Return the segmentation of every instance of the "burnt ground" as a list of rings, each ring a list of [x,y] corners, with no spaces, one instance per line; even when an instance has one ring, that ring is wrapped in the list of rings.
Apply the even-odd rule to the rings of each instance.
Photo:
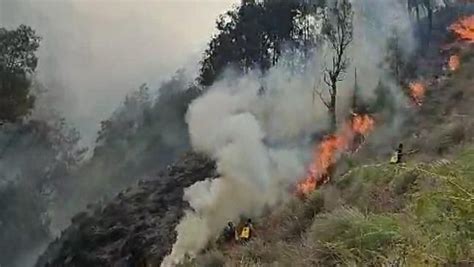
[[[109,203],[103,206],[98,206],[77,215],[73,218],[70,226],[62,232],[61,236],[51,243],[46,251],[39,259],[36,267],[83,266],[145,266],[151,262],[160,262],[170,251],[176,239],[175,228],[184,214],[184,210],[189,204],[183,200],[184,189],[198,181],[211,177],[216,177],[215,163],[206,157],[189,152],[174,164],[168,167],[166,172],[159,173],[154,178],[139,182],[137,186],[120,193]]]

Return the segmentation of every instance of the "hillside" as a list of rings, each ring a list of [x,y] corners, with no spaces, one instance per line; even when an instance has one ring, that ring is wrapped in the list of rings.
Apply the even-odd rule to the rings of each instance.
[[[473,193],[474,187],[472,177],[474,150],[471,148],[457,155],[454,161],[440,160],[429,164],[409,163],[403,166],[377,165],[361,166],[314,193],[305,202],[295,199],[263,221],[257,224],[256,238],[247,245],[223,251],[212,250],[201,256],[191,266],[272,266],[276,263],[281,266],[471,266],[474,262],[474,225],[472,219],[474,215]]]
[[[407,12],[406,6],[389,1],[373,2],[369,1],[353,2],[337,1],[332,9],[309,8],[297,0],[280,11],[278,1],[245,1],[218,21],[219,34],[213,37],[202,63],[201,75],[197,80],[204,89],[180,105],[179,122],[188,132],[180,138],[191,145],[195,152],[189,153],[161,172],[120,193],[108,203],[97,203],[74,217],[71,225],[52,243],[36,263],[38,267],[77,266],[313,266],[472,266],[474,262],[474,187],[472,175],[474,168],[474,111],[471,107],[474,100],[474,46],[449,29],[472,10],[446,6],[438,12],[434,23],[432,6],[422,8],[430,14],[420,19],[418,6]],[[255,235],[249,243],[222,244],[219,235],[228,220],[240,225],[249,216],[255,223]],[[273,16],[282,12],[288,15],[289,31],[274,32]],[[141,163],[143,155],[120,145],[114,154]],[[138,134],[130,144],[134,147],[161,131],[161,127],[148,127],[144,134]],[[389,164],[390,157],[399,143],[403,143],[405,155],[401,164]],[[160,149],[150,149],[146,165],[155,166]],[[122,144],[121,127],[112,127],[113,143]],[[309,23],[317,18],[328,28],[316,33]],[[294,37],[294,47],[284,52],[277,50]],[[390,34],[396,18],[407,25]],[[260,43],[262,36],[275,38],[263,47]],[[128,174],[118,168],[112,170],[127,178]],[[384,27],[373,27],[374,23],[383,21]],[[318,53],[332,55],[322,60]],[[297,17],[298,10],[309,16]],[[236,65],[236,73],[226,67]],[[339,47],[351,48],[346,51],[338,51]],[[330,64],[322,70],[320,64]],[[316,44],[309,41],[316,36]]]
[[[370,139],[364,149],[344,159],[338,175],[331,183],[322,187],[305,199],[294,198],[283,206],[256,221],[256,238],[246,245],[229,247],[220,247],[213,244],[193,261],[182,265],[188,266],[272,266],[276,263],[280,266],[333,266],[339,264],[364,266],[393,264],[397,266],[404,265],[431,266],[435,265],[470,266],[474,263],[474,186],[472,174],[474,170],[473,122],[474,111],[469,107],[474,100],[474,77],[471,71],[474,67],[474,50],[467,49],[461,53],[461,69],[442,77],[437,84],[428,89],[425,103],[414,118],[409,132],[404,139],[408,151],[417,151],[407,156],[405,165],[388,165],[388,155],[366,156],[372,153]],[[163,173],[118,195],[113,202],[76,216],[73,223],[39,260],[37,266],[137,266],[145,262],[157,265],[170,250],[176,238],[175,228],[188,204],[183,201],[183,189],[197,181],[216,176],[214,163],[202,156],[188,154]]]
[[[472,104],[474,99],[474,50],[470,45],[455,50],[460,58],[459,68],[437,76],[427,88],[423,105],[412,117],[403,139],[406,149],[410,153],[401,165],[388,164],[390,155],[385,153],[374,153],[370,139],[360,153],[346,156],[339,165],[339,170],[331,182],[321,187],[303,200],[296,197],[279,209],[268,214],[255,223],[256,237],[246,245],[221,246],[211,245],[207,251],[194,260],[183,264],[183,266],[474,266],[474,125]]]
[[[169,251],[176,238],[174,229],[182,216],[187,205],[183,200],[183,189],[198,181],[214,177],[215,173],[214,163],[205,157],[195,154],[186,154],[175,164],[169,166],[166,173],[160,173],[145,181],[141,181],[138,185],[118,194],[112,202],[102,206],[90,207],[88,212],[84,212],[77,215],[72,219],[72,225],[63,232],[59,238],[50,244],[45,254],[38,261],[36,266],[139,266],[140,262],[153,260],[159,262]]]

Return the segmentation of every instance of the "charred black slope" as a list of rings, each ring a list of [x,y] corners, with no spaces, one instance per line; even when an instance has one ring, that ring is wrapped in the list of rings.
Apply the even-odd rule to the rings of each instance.
[[[184,189],[194,183],[216,175],[215,163],[207,158],[190,152],[173,165],[169,167],[166,173],[160,173],[156,178],[140,182],[137,186],[119,194],[112,202],[102,207],[98,207],[91,211],[79,214],[72,219],[72,225],[62,233],[60,238],[51,243],[46,252],[39,258],[36,267],[77,266],[140,266],[146,261],[160,262],[169,253],[176,238],[175,228],[184,213],[184,209],[188,204],[183,201]]]

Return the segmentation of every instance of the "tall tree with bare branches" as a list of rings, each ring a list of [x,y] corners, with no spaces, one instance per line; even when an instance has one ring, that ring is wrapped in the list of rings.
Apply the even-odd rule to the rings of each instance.
[[[331,9],[325,29],[325,35],[332,53],[332,59],[328,66],[325,67],[323,76],[324,82],[328,88],[329,99],[323,95],[322,91],[315,90],[323,103],[327,107],[329,114],[331,131],[335,131],[337,125],[336,110],[336,104],[338,87],[338,83],[343,80],[350,62],[347,53],[349,46],[353,40],[353,11],[351,3],[347,0],[336,0],[334,5]]]

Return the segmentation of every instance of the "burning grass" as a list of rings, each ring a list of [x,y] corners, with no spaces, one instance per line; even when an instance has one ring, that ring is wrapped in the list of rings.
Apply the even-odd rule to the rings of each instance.
[[[449,27],[449,29],[455,33],[458,37],[460,39],[464,41],[466,41],[470,43],[474,43],[474,15],[468,17],[462,18],[460,19]]]
[[[361,144],[357,141],[357,137],[363,137],[367,135],[373,130],[375,123],[374,119],[370,116],[365,114],[361,115],[357,114],[353,114],[351,118],[342,128],[338,133],[328,136],[316,147],[314,159],[309,168],[307,177],[297,185],[297,194],[305,196],[314,191],[318,185],[326,182],[330,179],[332,168],[339,158],[342,153],[349,151],[355,151]]]
[[[460,65],[460,59],[459,55],[452,55],[449,59],[448,65],[450,70],[453,71],[455,71],[459,69]]]
[[[419,81],[415,81],[417,82],[412,82],[409,84],[410,94],[413,100],[417,105],[421,106],[423,103],[423,102],[425,95],[426,90],[426,86],[423,82]]]

